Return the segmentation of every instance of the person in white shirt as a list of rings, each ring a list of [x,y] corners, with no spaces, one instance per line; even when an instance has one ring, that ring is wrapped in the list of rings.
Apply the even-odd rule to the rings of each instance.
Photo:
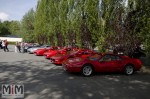
[[[22,41],[20,45],[21,47],[21,52],[24,53],[24,42]]]
[[[2,46],[4,50],[4,52],[6,52],[5,41],[3,39],[2,44]]]

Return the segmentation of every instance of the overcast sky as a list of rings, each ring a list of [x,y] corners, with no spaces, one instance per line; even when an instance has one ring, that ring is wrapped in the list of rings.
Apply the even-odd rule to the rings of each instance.
[[[0,0],[0,19],[1,21],[10,20],[16,20],[20,21],[25,14],[27,12],[32,8],[34,8],[35,10],[37,3],[38,0]]]

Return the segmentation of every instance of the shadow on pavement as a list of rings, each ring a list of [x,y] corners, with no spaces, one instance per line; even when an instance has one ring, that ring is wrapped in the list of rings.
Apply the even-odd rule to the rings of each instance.
[[[150,98],[150,96],[145,96],[145,94],[149,95],[150,87],[150,82],[147,82],[147,79],[150,79],[149,75],[146,75],[138,73],[129,77],[124,75],[118,74],[99,74],[89,77],[83,77],[82,75],[78,74],[64,72],[64,71],[61,66],[57,66],[47,63],[43,63],[43,61],[35,61],[23,60],[25,61],[9,62],[10,63],[4,62],[0,62],[0,84],[13,84],[11,83],[17,84],[22,83],[24,84],[25,92],[25,99],[112,99],[110,98],[119,99],[131,99],[139,99],[143,98],[146,99]],[[145,77],[145,79],[141,78]],[[142,76],[144,77],[139,77]]]

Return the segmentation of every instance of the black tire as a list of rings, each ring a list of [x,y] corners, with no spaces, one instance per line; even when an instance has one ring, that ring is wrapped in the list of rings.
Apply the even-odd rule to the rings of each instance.
[[[37,53],[33,53],[36,55],[34,56],[38,56]]]
[[[31,52],[29,51],[26,53],[31,54]]]
[[[48,59],[46,55],[44,55],[45,59]]]
[[[82,69],[82,72],[83,76],[87,76],[85,77],[90,76],[91,76],[93,72],[93,70],[92,66],[87,64],[88,65],[84,65]]]
[[[130,75],[134,74],[134,67],[131,65],[126,65],[124,71],[126,75]]]

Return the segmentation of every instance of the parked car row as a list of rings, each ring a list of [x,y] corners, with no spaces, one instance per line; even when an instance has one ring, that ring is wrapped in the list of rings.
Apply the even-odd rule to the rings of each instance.
[[[62,65],[65,71],[72,72],[79,72],[83,74],[85,76],[90,76],[95,72],[122,72],[126,74],[127,75],[132,75],[135,71],[139,71],[142,66],[142,64],[140,60],[139,59],[131,58],[127,56],[120,55],[111,53],[96,53],[95,51],[87,49],[71,48],[66,47],[62,48],[56,47],[51,47],[47,45],[43,45],[45,46],[34,46],[30,48],[26,49],[29,54],[34,54],[37,56],[43,56],[47,59],[49,59],[50,63],[52,63],[58,65]]]

